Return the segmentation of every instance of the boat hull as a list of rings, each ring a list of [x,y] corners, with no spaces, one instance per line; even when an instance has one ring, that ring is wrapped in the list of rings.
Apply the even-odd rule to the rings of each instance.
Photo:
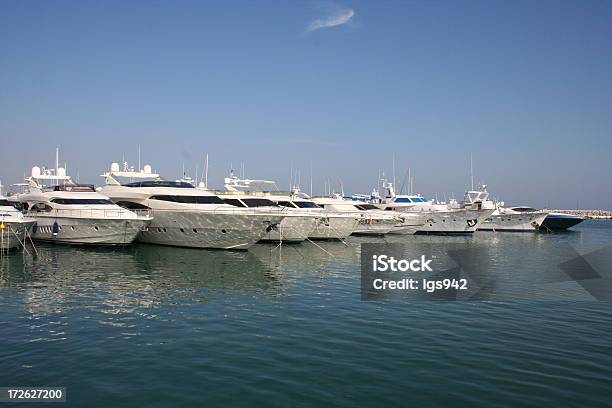
[[[552,231],[566,230],[584,221],[584,218],[567,214],[549,213],[544,220],[540,227],[541,230],[554,230]]]
[[[101,219],[66,217],[47,217],[37,216],[35,225],[32,231],[32,236],[33,240],[62,244],[85,245],[126,245],[134,242],[138,235],[148,224],[152,220],[148,219]],[[57,229],[55,232],[54,225],[57,221]]]
[[[301,242],[307,239],[319,222],[319,218],[311,216],[286,216],[279,224],[268,230],[261,240],[265,242],[273,241],[276,242],[280,241],[287,242]]]
[[[479,225],[478,230],[485,231],[533,232],[538,231],[547,215],[544,213],[522,213],[520,214],[503,214],[493,215],[487,218]]]
[[[309,238],[312,239],[344,239],[351,235],[355,230],[358,224],[358,219],[350,216],[324,216],[317,224],[314,230],[310,233]]]
[[[359,220],[357,225],[355,229],[352,234],[355,235],[378,235],[378,236],[387,234],[392,231],[394,227],[398,221],[393,218],[378,218],[375,216],[369,217],[365,216]]]
[[[18,222],[4,221],[2,223],[4,227],[0,227],[0,249],[14,249],[20,247],[24,241],[25,234],[35,223],[34,219],[31,221],[22,221]]]
[[[418,229],[416,234],[440,234],[444,235],[463,234],[473,234],[484,219],[490,216],[494,210],[456,210],[458,211],[438,212],[431,212],[426,214],[425,224]]]
[[[158,210],[152,210],[153,220],[147,230],[142,232],[138,238],[140,242],[162,245],[198,248],[245,250],[263,238],[274,226],[282,221],[283,217],[275,215],[226,213],[221,212]]]

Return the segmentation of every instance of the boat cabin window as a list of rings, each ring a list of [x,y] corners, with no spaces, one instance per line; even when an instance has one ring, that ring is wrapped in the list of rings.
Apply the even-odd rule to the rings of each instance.
[[[397,197],[394,201],[394,202],[401,203],[412,203],[412,200],[410,198],[406,197]]]
[[[150,209],[150,208],[144,205],[137,203],[126,201],[119,201],[115,203],[121,207],[130,210],[146,210]]]
[[[516,207],[512,208],[513,211],[522,212],[533,212],[537,211],[536,209],[529,207]]]
[[[355,205],[355,207],[361,210],[378,210],[379,208],[371,204],[361,204],[359,205]]]
[[[54,198],[49,201],[57,204],[64,205],[111,205],[115,204],[110,200],[106,199],[84,199],[62,198]]]
[[[95,192],[95,189],[93,184],[79,184],[75,185],[61,185],[55,186],[53,187],[53,191],[58,191],[79,192]]]
[[[196,188],[191,184],[186,182],[178,181],[156,180],[143,180],[145,181],[140,181],[124,184],[121,186],[128,187],[162,187],[183,188]]]
[[[292,208],[298,208],[294,203],[287,201],[280,201],[277,203],[280,207],[281,206]]]
[[[157,200],[187,204],[226,204],[222,199],[218,197],[213,195],[209,196],[194,196],[172,195],[154,195],[149,198],[153,200]]]
[[[313,202],[307,201],[297,201],[293,203],[296,205],[300,208],[323,208]]]
[[[240,200],[236,199],[223,199],[223,201],[227,204],[229,204],[236,207],[245,207],[245,206]]]
[[[247,198],[241,200],[249,207],[261,207],[272,206],[276,206],[273,202],[267,199],[251,198],[245,199]]]

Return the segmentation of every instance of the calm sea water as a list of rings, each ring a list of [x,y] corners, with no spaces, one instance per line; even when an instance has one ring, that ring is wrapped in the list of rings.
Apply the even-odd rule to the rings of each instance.
[[[285,245],[280,252],[272,245],[258,245],[248,252],[209,251],[141,245],[123,249],[100,249],[39,245],[37,259],[14,254],[2,261],[0,277],[0,386],[67,386],[68,406],[88,407],[243,406],[454,406],[610,406],[612,394],[612,303],[588,300],[477,302],[412,301],[405,298],[373,302],[360,302],[360,243],[382,241],[370,238],[351,238],[347,246],[338,242],[317,243],[333,257],[312,244]],[[417,243],[468,240],[487,244],[493,250],[491,274],[512,274],[512,261],[525,262],[522,249],[529,245],[544,257],[566,243],[582,254],[612,244],[612,221],[586,221],[570,234],[508,234],[478,233],[473,237],[394,237],[395,242]]]

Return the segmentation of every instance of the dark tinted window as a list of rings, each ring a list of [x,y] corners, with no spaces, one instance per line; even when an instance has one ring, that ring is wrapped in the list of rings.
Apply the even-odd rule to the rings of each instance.
[[[150,208],[146,206],[141,204],[127,201],[119,201],[115,203],[123,208],[138,210],[145,210]]]
[[[322,208],[316,204],[317,203],[306,201],[297,201],[293,203],[296,205],[300,208]]]
[[[63,205],[103,205],[114,204],[113,202],[107,199],[83,199],[61,198],[54,198],[50,200],[51,202]]]
[[[251,198],[247,199],[242,199],[243,202],[249,207],[255,207],[272,206],[276,206],[273,202],[267,199]]]
[[[13,206],[13,204],[8,201],[9,200],[4,199],[0,199],[0,206]]]
[[[224,202],[228,204],[232,205],[236,207],[246,207],[237,199],[223,199]]]
[[[154,200],[159,200],[179,203],[190,204],[225,204],[225,202],[220,198],[216,196],[193,196],[171,195],[156,195],[149,197]]]
[[[357,208],[361,210],[375,210],[379,209],[379,208],[373,205],[369,204],[362,204],[360,205],[356,205]]]
[[[512,208],[512,210],[519,212],[533,212],[538,211],[533,208],[527,207],[519,207],[515,208]]]
[[[83,192],[91,192],[95,191],[94,185],[92,184],[79,184],[75,185],[64,185],[54,186],[53,191],[62,191]]]
[[[293,203],[286,201],[281,201],[277,203],[278,205],[291,208],[295,208],[296,207]]]
[[[195,188],[194,186],[186,182],[175,181],[159,180],[149,180],[145,181],[141,181],[124,184],[122,186],[131,187],[163,187],[184,188]]]

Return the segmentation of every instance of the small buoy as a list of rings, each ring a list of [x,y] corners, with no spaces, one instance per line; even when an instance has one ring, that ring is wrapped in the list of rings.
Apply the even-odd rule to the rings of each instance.
[[[58,221],[55,221],[52,227],[52,230],[53,236],[57,236],[59,231],[59,226],[57,222]]]

